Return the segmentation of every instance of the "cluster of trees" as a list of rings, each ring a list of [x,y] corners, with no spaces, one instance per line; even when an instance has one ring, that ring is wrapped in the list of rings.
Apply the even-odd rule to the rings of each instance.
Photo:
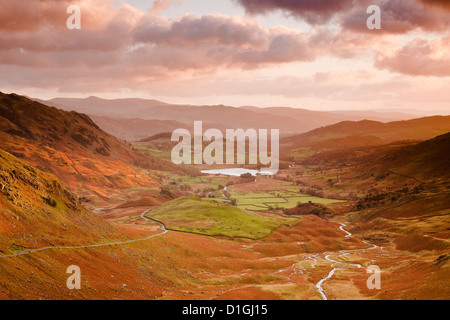
[[[356,193],[352,192],[347,193],[347,192],[340,193],[332,192],[320,189],[317,189],[313,187],[301,187],[299,190],[300,193],[307,194],[311,196],[322,198],[325,198],[341,200],[346,200],[355,201],[359,199],[359,198]]]
[[[412,189],[406,186],[399,190],[391,192],[383,193],[370,193],[362,199],[360,199],[357,205],[357,210],[363,210],[369,208],[380,206],[394,202],[408,195],[412,196],[420,193],[424,190],[423,186],[417,186]]]
[[[324,205],[314,203],[310,201],[307,203],[298,203],[296,207],[289,209],[284,209],[283,212],[288,215],[315,215],[324,218],[324,217],[332,215],[333,213],[329,208]]]

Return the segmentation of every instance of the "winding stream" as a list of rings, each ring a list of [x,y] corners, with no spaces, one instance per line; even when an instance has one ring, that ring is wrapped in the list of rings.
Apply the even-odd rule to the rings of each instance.
[[[332,262],[334,268],[330,272],[326,277],[321,279],[316,285],[318,291],[324,300],[328,300],[328,298],[324,292],[323,284],[328,280],[332,278],[337,271],[347,270],[347,268],[338,268],[334,267],[335,264],[345,265],[351,267],[356,267],[360,270],[363,266],[360,264],[358,264],[340,261],[332,259],[333,256],[338,256],[339,258],[350,255],[353,252],[363,251],[375,249],[380,248],[380,247],[376,245],[363,240],[364,243],[371,246],[370,248],[359,249],[351,250],[342,250],[337,253],[331,253],[325,252],[325,260]],[[353,234],[344,229],[347,225],[343,223],[338,223],[341,225],[339,229],[344,232],[347,233],[346,238],[349,238],[353,236]]]

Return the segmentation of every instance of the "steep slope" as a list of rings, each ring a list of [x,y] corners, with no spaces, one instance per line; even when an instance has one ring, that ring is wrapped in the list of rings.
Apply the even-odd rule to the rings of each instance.
[[[118,159],[129,161],[136,159],[136,155],[125,145],[103,131],[86,115],[74,112],[69,113],[56,108],[43,105],[14,94],[8,95],[0,94],[0,102],[1,128],[4,133],[31,141],[41,145],[68,152],[75,152],[78,154],[110,157],[113,159]]]
[[[118,233],[116,228],[90,212],[83,207],[79,198],[54,176],[40,171],[28,165],[0,149],[0,255],[13,254],[18,251],[48,246],[69,245],[81,245],[88,242],[93,243],[119,237],[123,239]]]
[[[439,179],[450,179],[450,132],[430,140],[428,140],[413,146],[408,146],[394,151],[388,154],[380,164],[380,167],[388,169],[390,168],[407,175],[413,175],[421,178],[430,179],[434,178]]]
[[[158,170],[176,171],[181,169],[168,162],[137,153],[131,149],[129,145],[108,134],[99,128],[88,116],[75,112],[69,112],[46,106],[42,104],[14,94],[8,95],[0,93],[0,148],[33,165],[40,169],[54,174],[74,190],[87,190],[104,196],[109,188],[122,188],[136,186],[150,186],[156,183],[142,168]]]
[[[185,277],[185,273],[178,268],[176,275],[172,272],[170,262],[163,262],[167,257],[167,251],[163,250],[164,244],[158,244],[156,250],[154,239],[160,235],[160,231],[127,232],[123,227],[109,223],[83,207],[78,197],[53,175],[42,172],[23,162],[6,152],[0,151],[0,299],[154,299],[161,296],[163,291],[173,287],[172,280],[176,276]],[[81,290],[67,290],[66,281],[69,276],[66,271],[69,265],[78,265],[81,269]]]

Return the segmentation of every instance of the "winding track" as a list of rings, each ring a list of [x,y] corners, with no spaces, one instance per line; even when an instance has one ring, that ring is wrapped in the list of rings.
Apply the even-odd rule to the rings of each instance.
[[[113,242],[109,243],[92,245],[78,246],[60,246],[46,247],[20,252],[10,255],[6,255],[0,256],[0,259],[11,258],[27,255],[37,252],[49,250],[53,250],[57,249],[64,250],[70,250],[92,248],[96,248],[110,246],[116,246],[145,241],[168,233],[168,231],[163,223],[151,219],[144,216],[153,209],[149,209],[142,213],[141,218],[149,222],[155,223],[161,226],[161,230],[164,232],[157,234],[145,238],[118,242]]]

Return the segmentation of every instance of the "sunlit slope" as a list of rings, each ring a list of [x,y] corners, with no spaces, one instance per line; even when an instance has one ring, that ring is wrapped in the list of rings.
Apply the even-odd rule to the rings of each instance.
[[[14,94],[0,94],[0,148],[33,165],[44,171],[54,174],[74,190],[91,190],[101,194],[108,188],[124,188],[136,186],[148,186],[156,183],[149,175],[142,172],[141,168],[171,171],[181,170],[171,163],[137,153],[126,143],[108,134],[102,130],[86,115],[74,112],[69,112],[50,107]]]
[[[79,198],[54,176],[40,171],[28,165],[0,149],[0,255],[7,255],[22,251],[49,246],[60,246],[101,243],[106,242],[112,238],[123,238],[114,227],[85,209],[81,204]]]

